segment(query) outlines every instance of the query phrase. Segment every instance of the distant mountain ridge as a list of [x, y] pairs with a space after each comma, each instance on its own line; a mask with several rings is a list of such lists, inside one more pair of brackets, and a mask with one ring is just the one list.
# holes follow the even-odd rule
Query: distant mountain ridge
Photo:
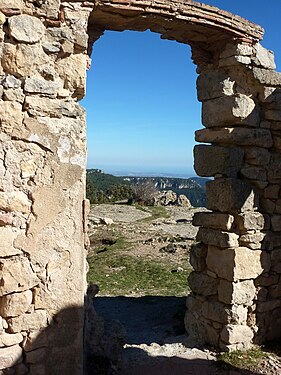
[[114, 202], [115, 201], [129, 198], [132, 193], [131, 185], [148, 181], [153, 181], [156, 187], [160, 190], [171, 190], [177, 193], [186, 195], [194, 207], [206, 207], [206, 194], [205, 185], [208, 180], [207, 178], [194, 177], [190, 178], [158, 177], [148, 177], [116, 176], [106, 173], [100, 169], [87, 169], [87, 196], [91, 201], [93, 203]]

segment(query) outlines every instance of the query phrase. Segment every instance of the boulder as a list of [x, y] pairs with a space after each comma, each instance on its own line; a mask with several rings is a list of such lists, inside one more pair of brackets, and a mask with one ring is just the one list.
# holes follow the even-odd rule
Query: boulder
[[154, 201], [156, 206], [166, 206], [173, 205], [176, 203], [177, 199], [177, 194], [171, 190], [166, 190], [168, 191], [163, 191], [159, 192]]

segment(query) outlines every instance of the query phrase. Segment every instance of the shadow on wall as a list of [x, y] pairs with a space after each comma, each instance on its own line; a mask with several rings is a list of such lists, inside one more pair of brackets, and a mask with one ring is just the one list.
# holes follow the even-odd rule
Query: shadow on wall
[[[83, 311], [83, 306], [72, 306], [62, 310], [54, 316], [48, 327], [40, 331], [36, 331], [36, 335], [31, 332], [24, 342], [24, 355], [22, 359], [21, 353], [14, 357], [14, 362], [10, 364], [11, 356], [6, 358], [1, 356], [0, 361], [2, 367], [13, 366], [13, 367], [2, 370], [1, 375], [35, 374], [54, 375], [79, 375], [83, 373], [83, 351], [80, 343], [83, 338], [83, 333], [80, 322]], [[79, 346], [81, 348], [79, 353]]]

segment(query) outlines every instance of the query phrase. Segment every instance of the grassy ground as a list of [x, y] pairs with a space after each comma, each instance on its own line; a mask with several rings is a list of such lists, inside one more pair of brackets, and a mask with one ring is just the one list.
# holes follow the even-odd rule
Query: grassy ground
[[145, 212], [147, 212], [151, 214], [152, 215], [148, 217], [139, 221], [144, 222], [150, 222], [156, 219], [161, 218], [169, 218], [170, 215], [169, 214], [165, 208], [166, 207], [158, 206], [152, 206], [144, 207], [146, 206], [135, 205], [136, 207], [137, 208]]
[[185, 269], [183, 266], [183, 262], [171, 263], [163, 257], [159, 258], [138, 257], [130, 254], [130, 250], [135, 244], [129, 243], [125, 238], [111, 235], [107, 232], [108, 239], [102, 239], [109, 244], [105, 244], [96, 245], [89, 254], [88, 259], [89, 267], [88, 280], [98, 284], [100, 288], [100, 294], [113, 295], [128, 295], [132, 294], [153, 295], [168, 295], [179, 296], [186, 295], [187, 291], [187, 277], [190, 271], [186, 266], [187, 261], [185, 258]]

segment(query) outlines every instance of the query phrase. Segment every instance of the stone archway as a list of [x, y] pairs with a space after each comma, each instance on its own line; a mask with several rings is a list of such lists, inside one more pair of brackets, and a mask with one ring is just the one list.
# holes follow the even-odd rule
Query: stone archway
[[88, 208], [85, 198], [85, 114], [77, 102], [85, 95], [85, 76], [92, 44], [106, 30], [152, 30], [167, 38], [190, 44], [199, 75], [197, 83], [198, 98], [202, 103], [202, 121], [206, 129], [196, 131], [196, 140], [206, 144], [195, 147], [195, 165], [198, 175], [215, 177], [207, 185], [207, 206], [212, 212], [194, 216], [194, 224], [199, 226], [198, 243], [192, 250], [191, 262], [195, 270], [189, 280], [193, 293], [189, 298], [186, 325], [188, 332], [204, 342], [211, 343], [225, 350], [248, 348], [252, 343], [274, 338], [280, 332], [281, 256], [280, 141], [281, 118], [280, 101], [281, 74], [275, 72], [274, 55], [259, 44], [263, 32], [261, 28], [239, 17], [206, 5], [191, 2], [157, 2], [117, 0], [109, 1], [64, 1], [2, 0], [0, 7], [0, 122], [1, 126], [0, 165], [1, 301], [0, 368], [13, 368], [16, 373], [82, 374], [83, 356], [83, 308], [86, 283], [87, 212]]

